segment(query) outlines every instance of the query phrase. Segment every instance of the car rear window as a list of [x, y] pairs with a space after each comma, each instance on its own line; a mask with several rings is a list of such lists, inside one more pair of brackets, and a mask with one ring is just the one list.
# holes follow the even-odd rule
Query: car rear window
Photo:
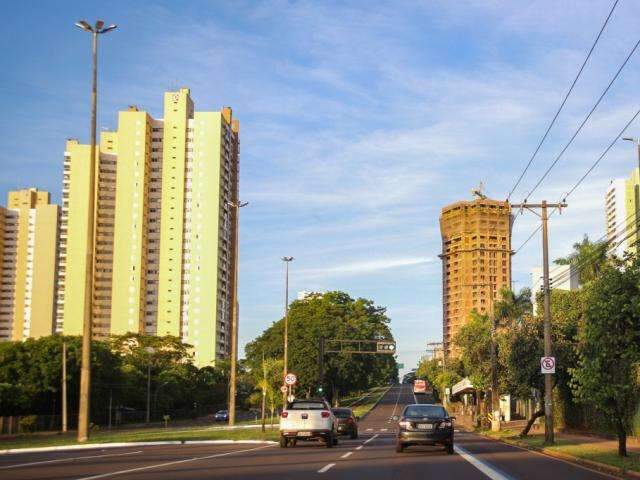
[[442, 406], [426, 405], [411, 405], [406, 407], [404, 414], [405, 417], [447, 417], [447, 414], [445, 410]]
[[349, 418], [351, 415], [351, 410], [347, 409], [333, 409], [333, 412], [336, 417], [341, 418]]
[[288, 409], [295, 410], [324, 410], [326, 409], [325, 405], [321, 402], [309, 402], [306, 401], [302, 402], [294, 402], [289, 405]]

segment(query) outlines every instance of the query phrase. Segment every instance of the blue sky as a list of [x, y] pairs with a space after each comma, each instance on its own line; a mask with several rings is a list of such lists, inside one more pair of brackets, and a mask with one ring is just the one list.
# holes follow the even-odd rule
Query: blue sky
[[[505, 198], [545, 129], [610, 8], [611, 1], [434, 1], [413, 2], [179, 1], [39, 2], [13, 2], [4, 10], [10, 19], [0, 32], [1, 105], [0, 196], [11, 189], [34, 186], [52, 191], [56, 202], [60, 197], [64, 141], [68, 136], [88, 141], [90, 61], [88, 36], [73, 26], [75, 20], [101, 18], [120, 27], [101, 39], [99, 127], [115, 128], [117, 111], [133, 103], [160, 117], [162, 91], [190, 86], [198, 110], [215, 110], [230, 104], [241, 123], [241, 199], [250, 202], [241, 219], [241, 345], [250, 340], [281, 315], [283, 307], [283, 272], [280, 256], [295, 256], [291, 269], [291, 291], [341, 289], [388, 307], [402, 362], [413, 367], [429, 342], [441, 338], [441, 277], [438, 214], [443, 205], [470, 197], [470, 189], [483, 180], [489, 197]], [[521, 200], [572, 133], [638, 38], [639, 3], [622, 0], [574, 92], [515, 198]], [[634, 57], [589, 123], [534, 198], [556, 201], [579, 178], [640, 105], [637, 93], [640, 58]], [[552, 257], [565, 254], [584, 232], [598, 238], [604, 231], [603, 194], [610, 179], [628, 174], [636, 159], [630, 144], [620, 142], [569, 200], [569, 208], [550, 222]], [[529, 286], [531, 267], [541, 262], [537, 237], [513, 259], [515, 287]], [[517, 247], [536, 226], [536, 218], [526, 214], [515, 223], [513, 243]], [[640, 136], [640, 125], [633, 125], [628, 133]]]

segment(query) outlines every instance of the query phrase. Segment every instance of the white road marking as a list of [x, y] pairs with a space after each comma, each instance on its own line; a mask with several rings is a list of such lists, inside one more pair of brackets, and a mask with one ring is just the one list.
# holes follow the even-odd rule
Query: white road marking
[[341, 456], [341, 458], [347, 458], [353, 454], [353, 451], [350, 451]]
[[507, 476], [497, 470], [493, 467], [475, 457], [467, 451], [459, 446], [455, 445], [453, 450], [457, 453], [463, 458], [470, 463], [479, 470], [485, 475], [492, 480], [513, 480]]
[[237, 450], [223, 453], [191, 458], [168, 462], [130, 469], [111, 472], [94, 476], [84, 477], [77, 480], [90, 480], [120, 475], [168, 466], [173, 465], [202, 460], [220, 457], [262, 449], [272, 447], [271, 445], [242, 450]]
[[361, 450], [363, 447], [363, 445], [361, 445], [357, 447], [356, 450]]
[[373, 431], [373, 428], [367, 428], [366, 431]]
[[380, 435], [376, 434], [374, 435], [370, 438], [363, 442], [363, 445], [365, 445], [370, 442], [372, 441]]
[[385, 432], [389, 429], [385, 428], [380, 429], [381, 432]]
[[319, 470], [318, 469], [318, 473], [324, 473], [330, 469], [334, 466], [335, 466], [335, 463], [332, 463], [328, 464]]
[[137, 454], [142, 453], [142, 451], [135, 451], [133, 452], [117, 453], [111, 454], [97, 455], [78, 457], [63, 458], [59, 459], [40, 461], [4, 466], [0, 467], [0, 470], [16, 468], [29, 466], [63, 462], [69, 462], [78, 460], [89, 459], [101, 458], [106, 457], [121, 456]]

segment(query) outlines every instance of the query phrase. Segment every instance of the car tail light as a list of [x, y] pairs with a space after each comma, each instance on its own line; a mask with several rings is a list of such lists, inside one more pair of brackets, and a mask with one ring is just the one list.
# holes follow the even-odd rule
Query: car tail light
[[321, 417], [324, 418], [329, 418], [330, 416], [330, 412], [328, 411], [322, 411], [321, 413]]
[[400, 428], [404, 428], [409, 429], [411, 425], [411, 422], [405, 421], [399, 421], [398, 424]]
[[451, 428], [452, 426], [452, 422], [450, 421], [444, 421], [439, 424], [438, 428]]
[[349, 424], [353, 424], [354, 422], [353, 418], [349, 417], [347, 420], [348, 425]]
[[283, 411], [281, 414], [281, 417], [286, 419], [288, 417], [288, 413], [287, 411]]

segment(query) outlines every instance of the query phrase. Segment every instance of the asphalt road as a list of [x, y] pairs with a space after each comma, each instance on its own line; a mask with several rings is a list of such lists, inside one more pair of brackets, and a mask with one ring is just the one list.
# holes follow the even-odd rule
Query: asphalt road
[[456, 453], [448, 456], [441, 447], [411, 447], [399, 454], [394, 451], [394, 427], [388, 417], [400, 413], [404, 405], [415, 401], [409, 386], [393, 386], [374, 410], [360, 422], [360, 438], [356, 440], [341, 439], [337, 448], [328, 449], [318, 443], [299, 442], [296, 448], [282, 449], [278, 446], [253, 444], [215, 445], [168, 445], [42, 453], [0, 455], [0, 479], [91, 479], [106, 478], [151, 480], [188, 479], [247, 479], [276, 480], [312, 478], [329, 479], [405, 480], [429, 478], [476, 480], [489, 478], [494, 480], [517, 479], [547, 480], [552, 479], [600, 480], [613, 477], [591, 471], [575, 465], [493, 441], [470, 433], [456, 432]]

